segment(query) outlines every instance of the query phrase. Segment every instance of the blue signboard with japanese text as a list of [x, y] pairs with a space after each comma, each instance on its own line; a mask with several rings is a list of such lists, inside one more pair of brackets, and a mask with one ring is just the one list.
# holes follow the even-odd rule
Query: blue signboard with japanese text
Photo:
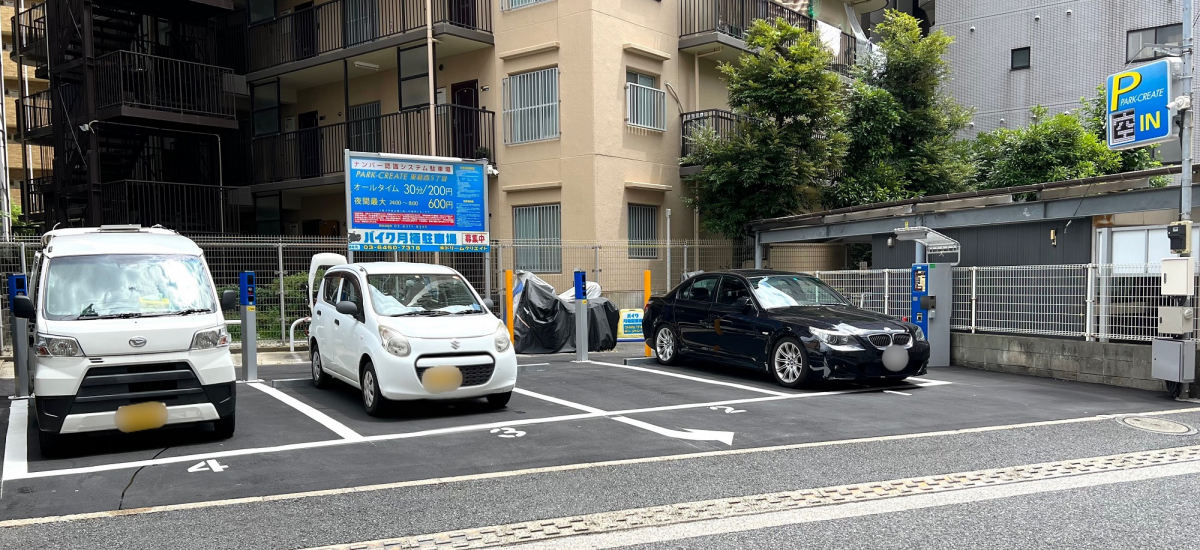
[[1173, 121], [1176, 110], [1173, 103], [1177, 91], [1178, 58], [1164, 58], [1108, 76], [1106, 88], [1107, 116], [1107, 142], [1110, 149], [1128, 149], [1178, 139], [1178, 127]]
[[346, 180], [347, 218], [350, 251], [488, 252], [489, 248], [487, 189], [487, 167], [485, 163], [455, 159], [346, 151]]

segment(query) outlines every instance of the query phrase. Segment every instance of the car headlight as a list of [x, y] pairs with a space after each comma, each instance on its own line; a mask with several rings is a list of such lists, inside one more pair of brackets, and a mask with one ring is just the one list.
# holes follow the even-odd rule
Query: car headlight
[[916, 341], [925, 341], [927, 337], [920, 326], [914, 326], [914, 337]]
[[396, 330], [382, 326], [379, 326], [379, 332], [383, 346], [390, 354], [399, 357], [407, 357], [411, 352], [411, 347], [407, 338]]
[[497, 330], [494, 337], [494, 344], [497, 352], [504, 352], [508, 350], [511, 344], [507, 328], [502, 324]]
[[36, 355], [39, 357], [84, 357], [85, 355], [80, 345], [76, 339], [69, 337], [56, 337], [44, 335], [38, 335], [38, 341], [36, 345]]
[[223, 326], [214, 328], [202, 330], [195, 333], [190, 350], [199, 350], [212, 349], [222, 347], [227, 347], [230, 343], [230, 335], [225, 327]]
[[809, 328], [810, 332], [820, 341], [835, 351], [858, 351], [864, 349], [858, 341], [852, 334], [845, 332], [833, 330], [826, 330], [814, 328]]

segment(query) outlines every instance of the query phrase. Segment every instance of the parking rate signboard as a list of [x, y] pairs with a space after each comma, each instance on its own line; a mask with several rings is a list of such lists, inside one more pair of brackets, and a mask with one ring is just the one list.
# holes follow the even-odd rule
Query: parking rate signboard
[[349, 249], [353, 251], [398, 251], [485, 252], [489, 250], [486, 164], [482, 161], [464, 161], [457, 159], [373, 153], [346, 152], [346, 194], [348, 215]]
[[1178, 139], [1178, 127], [1173, 121], [1176, 110], [1173, 104], [1177, 91], [1178, 58], [1165, 58], [1112, 75], [1107, 79], [1106, 94], [1108, 126], [1107, 139], [1109, 148], [1115, 150], [1132, 148]]

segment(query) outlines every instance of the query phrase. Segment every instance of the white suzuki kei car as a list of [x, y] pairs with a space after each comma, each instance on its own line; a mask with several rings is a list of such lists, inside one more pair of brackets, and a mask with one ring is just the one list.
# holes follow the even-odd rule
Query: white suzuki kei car
[[[356, 263], [331, 266], [326, 272], [314, 299], [310, 333], [312, 378], [316, 387], [326, 387], [334, 377], [361, 390], [365, 412], [374, 416], [383, 414], [391, 401], [440, 400], [485, 397], [493, 407], [506, 407], [517, 380], [517, 362], [506, 327], [490, 312], [490, 300], [483, 300], [459, 272], [444, 266], [410, 263]], [[316, 262], [309, 280], [315, 278]]]

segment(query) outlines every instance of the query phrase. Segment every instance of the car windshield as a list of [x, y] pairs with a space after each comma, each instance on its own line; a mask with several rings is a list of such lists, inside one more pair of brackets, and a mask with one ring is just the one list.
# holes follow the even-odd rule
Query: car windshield
[[443, 274], [380, 274], [368, 276], [368, 285], [374, 310], [378, 315], [387, 316], [482, 313], [484, 309], [478, 301], [468, 284], [457, 275]]
[[201, 257], [178, 255], [95, 255], [54, 258], [49, 260], [46, 278], [44, 315], [51, 320], [81, 320], [126, 317], [130, 318], [198, 313], [215, 311], [215, 295]]
[[749, 278], [755, 296], [765, 309], [770, 309], [803, 306], [842, 305], [850, 305], [848, 301], [833, 289], [820, 281], [810, 277], [799, 275], [773, 275]]

